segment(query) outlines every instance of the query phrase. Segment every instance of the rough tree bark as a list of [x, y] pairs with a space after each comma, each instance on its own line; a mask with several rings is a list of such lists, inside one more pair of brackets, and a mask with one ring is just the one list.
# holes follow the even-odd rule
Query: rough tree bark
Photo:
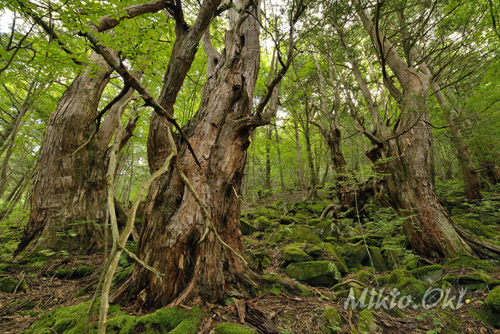
[[[102, 202], [105, 197], [105, 170], [102, 157], [95, 152], [95, 144], [91, 141], [83, 147], [95, 131], [95, 123], [90, 123], [97, 114], [97, 107], [103, 91], [108, 81], [111, 69], [99, 55], [92, 53], [88, 61], [97, 68], [94, 72], [90, 65], [74, 81], [61, 97], [55, 112], [51, 115], [46, 135], [40, 154], [37, 171], [33, 184], [30, 201], [31, 207], [30, 217], [17, 251], [21, 251], [33, 240], [32, 246], [36, 248], [41, 247], [49, 249], [73, 249], [82, 247], [84, 251], [92, 251], [101, 246], [101, 229], [99, 225], [105, 215], [105, 207]], [[68, 234], [71, 229], [77, 237], [72, 237]]]
[[432, 141], [431, 128], [429, 123], [428, 98], [431, 82], [431, 77], [417, 70], [404, 62], [394, 47], [383, 33], [377, 27], [366, 10], [362, 8], [359, 0], [352, 0], [366, 30], [380, 53], [383, 67], [386, 63], [390, 67], [402, 87], [402, 92], [398, 90], [384, 72], [384, 83], [394, 98], [398, 101], [401, 112], [392, 138], [387, 138], [381, 141], [385, 146], [389, 160], [385, 162], [388, 173], [387, 181], [389, 194], [394, 203], [395, 207], [402, 216], [407, 218], [403, 224], [403, 228], [412, 247], [421, 254], [432, 257], [444, 257], [475, 253], [487, 256], [498, 252], [500, 248], [488, 243], [487, 247], [479, 247], [477, 240], [471, 239], [471, 235], [455, 225], [445, 210], [439, 203], [432, 180], [431, 169], [431, 149]]
[[[199, 158], [201, 167], [197, 167], [192, 157], [182, 144], [179, 149], [178, 165], [190, 181], [203, 202], [210, 208], [210, 217], [221, 238], [237, 252], [244, 253], [244, 249], [239, 224], [241, 187], [251, 128], [270, 122], [251, 115], [252, 99], [259, 66], [259, 37], [258, 8], [247, 5], [252, 14], [244, 13], [240, 16], [232, 8], [229, 13], [232, 30], [226, 31], [226, 48], [221, 56], [209, 46], [208, 57], [218, 59], [203, 89], [201, 104], [195, 117], [190, 121], [186, 133]], [[166, 275], [161, 281], [149, 272], [140, 267], [135, 268], [130, 279], [117, 292], [112, 300], [129, 301], [136, 300], [145, 307], [157, 307], [169, 304], [174, 305], [197, 298], [207, 302], [217, 302], [230, 295], [239, 295], [246, 290], [246, 264], [216, 240], [215, 234], [211, 231], [202, 239], [206, 227], [201, 211], [194, 198], [186, 189], [177, 171], [170, 171], [153, 184], [150, 190], [144, 223], [138, 247], [138, 256], [150, 265]]]
[[[97, 128], [96, 119], [101, 116], [97, 110], [101, 96], [109, 80], [112, 69], [98, 53], [92, 51], [83, 70], [64, 93], [50, 118], [45, 139], [43, 143], [30, 197], [31, 210], [29, 220], [15, 254], [17, 254], [28, 246], [32, 249], [63, 249], [71, 251], [92, 252], [100, 248], [103, 243], [102, 223], [105, 218], [106, 179], [106, 151], [112, 136], [117, 112], [133, 93], [133, 89], [124, 87], [121, 94], [108, 105], [107, 115], [101, 127]], [[106, 15], [99, 19], [95, 31], [103, 32], [116, 26], [123, 19], [131, 18], [145, 13], [156, 12], [169, 6], [165, 1], [154, 1], [126, 7], [123, 11], [127, 13], [118, 20], [111, 15]], [[74, 55], [59, 38], [54, 30], [36, 13], [22, 5], [24, 13], [33, 18], [60, 46], [62, 50], [71, 55]], [[126, 126], [130, 132], [136, 126], [134, 119]]]

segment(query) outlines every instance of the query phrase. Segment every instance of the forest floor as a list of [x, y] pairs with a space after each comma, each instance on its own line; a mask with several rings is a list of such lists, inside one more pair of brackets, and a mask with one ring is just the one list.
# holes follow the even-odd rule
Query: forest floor
[[[270, 284], [262, 286], [256, 298], [244, 301], [247, 306], [260, 311], [275, 324], [281, 333], [395, 333], [500, 333], [500, 265], [499, 261], [468, 258], [447, 259], [439, 264], [420, 257], [409, 250], [401, 230], [401, 220], [390, 209], [367, 205], [368, 217], [362, 222], [353, 218], [319, 219], [323, 208], [333, 201], [326, 192], [319, 200], [262, 201], [274, 204], [247, 206], [242, 217], [242, 228], [252, 269], [263, 276]], [[104, 254], [88, 256], [72, 256], [64, 252], [55, 253], [47, 252], [27, 255], [12, 260], [7, 252], [0, 255], [0, 307], [0, 333], [82, 333], [83, 316], [96, 287]], [[225, 323], [240, 323], [242, 301], [228, 298], [223, 305], [215, 305], [198, 317], [190, 315], [194, 310], [182, 310], [183, 319], [194, 319], [195, 329], [180, 330], [182, 322], [171, 324], [133, 309], [116, 307], [110, 309], [109, 333], [217, 333], [221, 334], [256, 333], [255, 327], [248, 323], [240, 327], [227, 327]], [[467, 204], [459, 197], [447, 196], [445, 203], [456, 222], [481, 236], [500, 244], [500, 202], [486, 200], [476, 204]], [[365, 289], [381, 304], [389, 305], [388, 309], [374, 305], [367, 307], [344, 307], [350, 296], [362, 301]], [[115, 286], [124, 281], [134, 265], [130, 258], [123, 256], [115, 280]], [[412, 303], [406, 308], [403, 296], [411, 297]], [[301, 282], [298, 286], [287, 284], [290, 278]], [[436, 291], [443, 291], [436, 302]], [[394, 291], [401, 293], [395, 298]], [[365, 305], [371, 296], [367, 295]]]

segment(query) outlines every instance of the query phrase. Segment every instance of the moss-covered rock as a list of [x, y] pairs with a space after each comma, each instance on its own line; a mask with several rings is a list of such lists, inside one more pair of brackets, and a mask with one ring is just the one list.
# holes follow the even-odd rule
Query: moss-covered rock
[[358, 321], [358, 328], [360, 333], [363, 334], [370, 334], [379, 333], [381, 332], [379, 326], [377, 325], [375, 315], [374, 315], [372, 310], [367, 309], [363, 309], [359, 314]]
[[369, 264], [377, 270], [377, 271], [382, 272], [386, 270], [386, 264], [381, 252], [380, 248], [374, 246], [370, 246], [369, 249]]
[[321, 242], [320, 238], [315, 233], [312, 229], [305, 226], [296, 226], [291, 229], [291, 232], [289, 236], [289, 239], [295, 242], [304, 242], [313, 244]]
[[156, 333], [161, 334], [167, 332], [170, 334], [193, 334], [197, 333], [197, 328], [199, 325], [203, 314], [198, 307], [191, 310], [187, 310], [179, 308], [161, 308], [155, 312], [139, 318], [136, 322], [136, 328], [140, 326], [145, 328], [147, 333]]
[[27, 289], [27, 285], [25, 281], [24, 280], [20, 282], [9, 277], [3, 277], [0, 281], [0, 291], [3, 292], [8, 293], [21, 292], [25, 292]]
[[366, 271], [362, 270], [359, 270], [356, 274], [356, 280], [357, 280], [362, 283], [366, 283], [365, 284], [369, 282], [371, 278], [371, 274]]
[[398, 289], [401, 295], [410, 295], [417, 300], [421, 300], [425, 293], [429, 287], [429, 285], [420, 280], [415, 278], [411, 275], [409, 271], [405, 270], [394, 270], [389, 274], [379, 277], [379, 282], [388, 285], [389, 287]]
[[283, 259], [283, 265], [285, 268], [288, 264], [292, 263], [305, 262], [313, 260], [313, 258], [308, 254], [301, 249], [297, 247], [293, 246], [286, 246], [283, 252], [282, 261]]
[[326, 205], [325, 203], [314, 203], [310, 204], [307, 204], [305, 208], [310, 212], [314, 214], [321, 215]]
[[340, 273], [344, 275], [348, 273], [348, 267], [342, 256], [340, 256], [335, 246], [330, 243], [324, 243], [323, 246], [323, 250], [325, 254], [326, 259], [330, 260], [335, 262]]
[[370, 234], [366, 235], [357, 235], [349, 238], [348, 241], [349, 243], [356, 244], [362, 242], [363, 244], [366, 243], [366, 245], [380, 247], [382, 244], [382, 240], [384, 240], [385, 236], [374, 234]]
[[214, 330], [214, 334], [258, 334], [257, 330], [249, 328], [249, 327], [234, 323], [230, 323], [226, 322], [228, 323], [222, 323], [216, 326]]
[[286, 267], [286, 272], [288, 276], [297, 280], [305, 282], [313, 286], [321, 286], [328, 287], [340, 282], [341, 276], [334, 261], [308, 261], [310, 262], [292, 263]]
[[324, 333], [329, 334], [339, 333], [341, 329], [342, 323], [342, 318], [339, 312], [334, 308], [330, 306], [327, 306], [323, 314], [322, 321], [323, 329]]
[[253, 222], [257, 230], [262, 232], [263, 231], [264, 231], [272, 225], [271, 221], [265, 216], [261, 216], [256, 219]]
[[315, 218], [307, 220], [306, 224], [309, 226], [315, 226], [323, 222], [322, 220]]
[[279, 212], [270, 207], [265, 207], [267, 208], [260, 208], [256, 215], [257, 216], [263, 216], [267, 218], [269, 220], [278, 219], [280, 215]]
[[481, 260], [475, 257], [469, 256], [461, 256], [456, 258], [446, 259], [445, 267], [452, 269], [463, 269], [468, 270], [466, 269], [477, 270], [482, 270], [486, 272], [496, 272], [498, 269], [499, 263], [493, 260]]
[[492, 310], [498, 313], [500, 319], [500, 287], [496, 287], [495, 289], [491, 290], [485, 300], [485, 304], [489, 306]]
[[354, 250], [353, 251], [349, 256], [349, 260], [348, 262], [350, 267], [352, 267], [361, 266], [365, 261], [366, 256], [367, 258], [368, 252], [368, 248], [361, 242], [354, 246]]
[[466, 214], [467, 215], [453, 216], [453, 221], [462, 227], [470, 231], [476, 235], [481, 236], [492, 239], [498, 236], [499, 232], [495, 227], [496, 226], [487, 225], [476, 219], [470, 217]]
[[441, 279], [443, 275], [443, 266], [441, 265], [429, 265], [431, 266], [426, 266], [410, 270], [410, 274], [416, 278], [428, 283], [433, 284], [441, 280]]
[[318, 224], [314, 225], [314, 230], [317, 235], [322, 239], [320, 240], [326, 240], [326, 238], [338, 238], [340, 234], [338, 228], [335, 221], [333, 220], [325, 220]]
[[475, 272], [467, 275], [446, 275], [442, 280], [454, 285], [463, 286], [470, 290], [485, 290], [492, 281], [491, 277], [485, 273], [479, 272]]
[[10, 268], [11, 267], [10, 264], [6, 263], [0, 263], [0, 274], [4, 274], [4, 273], [8, 272], [8, 271]]
[[257, 231], [257, 228], [251, 223], [244, 219], [240, 219], [240, 221], [241, 231], [243, 235], [249, 235]]
[[[128, 315], [121, 311], [118, 305], [111, 305], [108, 312], [110, 318], [107, 323], [107, 333], [114, 334], [126, 334], [139, 333], [158, 334], [167, 332], [170, 334], [196, 334], [203, 313], [197, 307], [191, 310], [187, 310], [178, 308], [163, 308], [139, 318]], [[91, 301], [88, 301], [77, 305], [61, 308], [46, 314], [36, 321], [33, 325], [33, 329], [30, 333], [40, 334], [51, 333], [78, 334], [83, 333], [86, 319], [86, 313]], [[89, 333], [91, 334], [96, 333], [97, 323], [91, 323]], [[99, 310], [99, 300], [94, 304], [94, 315]]]
[[290, 225], [296, 223], [297, 223], [297, 221], [294, 217], [290, 216], [283, 216], [279, 219], [279, 223], [283, 225]]

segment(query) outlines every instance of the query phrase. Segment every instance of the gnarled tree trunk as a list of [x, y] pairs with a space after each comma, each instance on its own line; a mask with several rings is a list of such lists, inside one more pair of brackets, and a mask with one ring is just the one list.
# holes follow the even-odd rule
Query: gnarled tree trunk
[[[221, 239], [242, 255], [244, 251], [239, 220], [241, 203], [238, 197], [241, 191], [250, 133], [252, 126], [251, 107], [259, 63], [259, 37], [258, 10], [252, 6], [253, 15], [238, 16], [234, 10], [230, 10], [232, 28], [238, 20], [241, 24], [238, 31], [231, 30], [226, 33], [226, 49], [221, 57], [215, 52], [209, 53], [208, 57], [218, 57], [214, 71], [210, 73], [202, 93], [202, 102], [195, 117], [190, 122], [186, 133], [200, 161], [201, 167], [197, 166], [190, 153], [181, 145], [179, 152], [178, 165], [187, 177], [202, 200], [210, 210], [210, 217]], [[209, 302], [217, 302], [229, 295], [238, 295], [245, 291], [246, 267], [242, 261], [218, 241], [212, 231], [199, 243], [206, 226], [201, 210], [192, 195], [187, 190], [175, 169], [163, 176], [151, 186], [146, 213], [138, 247], [138, 256], [165, 275], [162, 281], [140, 266], [136, 266], [130, 279], [118, 290], [113, 299], [126, 302], [136, 300], [145, 307], [157, 307], [169, 304], [173, 305], [194, 299]], [[157, 143], [149, 147], [159, 147], [163, 143]]]
[[[384, 74], [384, 83], [399, 104], [401, 111], [398, 124], [394, 130], [392, 138], [386, 138], [380, 142], [385, 146], [388, 190], [390, 196], [400, 215], [407, 218], [403, 224], [403, 228], [412, 247], [421, 254], [432, 257], [445, 257], [471, 253], [486, 254], [469, 235], [456, 226], [438, 201], [431, 173], [431, 153], [432, 137], [428, 111], [428, 95], [430, 88], [431, 80], [430, 76], [420, 72], [405, 63], [387, 38], [377, 27], [373, 22], [369, 14], [362, 8], [359, 0], [352, 0], [366, 30], [369, 34], [374, 44], [378, 46], [378, 50], [397, 78], [403, 89], [401, 93]], [[498, 252], [500, 248], [488, 244], [488, 251]]]
[[[20, 243], [16, 252], [20, 252], [28, 246], [34, 249], [47, 249], [92, 252], [103, 246], [103, 223], [106, 211], [106, 191], [105, 187], [106, 159], [106, 151], [114, 129], [109, 124], [115, 124], [118, 111], [133, 93], [133, 89], [128, 89], [125, 94], [112, 105], [101, 127], [97, 131], [95, 119], [98, 114], [97, 107], [112, 70], [101, 56], [93, 52], [89, 58], [90, 64], [73, 82], [61, 98], [55, 111], [51, 116], [41, 152], [30, 198], [31, 209], [29, 220]], [[130, 131], [136, 124], [131, 124]]]

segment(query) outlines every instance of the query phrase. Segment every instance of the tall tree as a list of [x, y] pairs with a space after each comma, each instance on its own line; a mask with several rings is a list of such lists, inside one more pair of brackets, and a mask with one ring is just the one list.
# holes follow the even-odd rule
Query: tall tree
[[[126, 81], [120, 94], [101, 111], [97, 111], [99, 101], [114, 68], [98, 52], [92, 52], [85, 69], [74, 81], [64, 94], [51, 118], [40, 156], [39, 165], [31, 197], [31, 209], [30, 218], [17, 252], [21, 251], [33, 241], [33, 247], [38, 247], [73, 250], [95, 251], [103, 245], [103, 224], [106, 208], [105, 156], [116, 125], [116, 121], [123, 103], [127, 103], [134, 90]], [[164, 80], [164, 91], [163, 98], [173, 104], [196, 53], [197, 47], [202, 34], [212, 19], [220, 0], [204, 2], [193, 28], [188, 33], [181, 6], [170, 2], [156, 1], [133, 5], [122, 10], [128, 14], [121, 18], [131, 18], [147, 13], [155, 12], [167, 8], [176, 19], [176, 39], [172, 52], [172, 56]], [[104, 32], [116, 26], [120, 22], [109, 15], [105, 15], [98, 21], [98, 25], [89, 27], [96, 32]], [[35, 19], [50, 34], [56, 36], [54, 31], [34, 12], [27, 10], [29, 15]], [[102, 125], [96, 123], [106, 110], [107, 116]], [[130, 134], [136, 124], [133, 120], [126, 130]], [[124, 135], [124, 141], [128, 140], [130, 135]], [[90, 33], [81, 33], [89, 38]]]
[[[394, 138], [385, 142], [386, 164], [388, 171], [388, 192], [399, 213], [406, 218], [403, 227], [410, 243], [419, 253], [433, 257], [441, 257], [475, 253], [486, 255], [499, 254], [500, 248], [492, 244], [478, 246], [477, 240], [470, 240], [470, 236], [456, 226], [439, 202], [436, 193], [431, 172], [432, 136], [429, 122], [428, 97], [432, 77], [415, 68], [412, 63], [406, 62], [385, 34], [381, 31], [378, 20], [382, 3], [377, 3], [375, 22], [359, 0], [353, 0], [356, 11], [377, 50], [383, 73], [384, 83], [399, 105], [400, 113], [394, 132]], [[388, 75], [385, 66], [389, 66], [403, 90], [399, 90]]]
[[[138, 247], [138, 256], [150, 265], [166, 275], [162, 280], [144, 268], [137, 266], [128, 281], [118, 290], [113, 299], [117, 301], [137, 301], [145, 307], [176, 305], [194, 300], [211, 303], [221, 301], [227, 296], [245, 294], [252, 284], [249, 278], [246, 262], [236, 254], [245, 253], [239, 222], [241, 202], [240, 197], [250, 133], [256, 127], [270, 123], [271, 115], [263, 112], [274, 88], [290, 65], [288, 61], [272, 82], [267, 93], [252, 113], [253, 96], [260, 60], [259, 34], [261, 29], [258, 20], [260, 16], [259, 2], [238, 2], [228, 12], [230, 27], [225, 36], [225, 49], [220, 54], [205, 38], [204, 45], [209, 60], [215, 60], [213, 68], [209, 65], [208, 79], [203, 89], [202, 102], [196, 114], [184, 130], [196, 153], [200, 158], [198, 167], [183, 143], [178, 151], [177, 169], [169, 172], [151, 186], [146, 215]], [[189, 192], [183, 174], [189, 179], [198, 199]], [[201, 202], [207, 206], [207, 213], [197, 204]]]

